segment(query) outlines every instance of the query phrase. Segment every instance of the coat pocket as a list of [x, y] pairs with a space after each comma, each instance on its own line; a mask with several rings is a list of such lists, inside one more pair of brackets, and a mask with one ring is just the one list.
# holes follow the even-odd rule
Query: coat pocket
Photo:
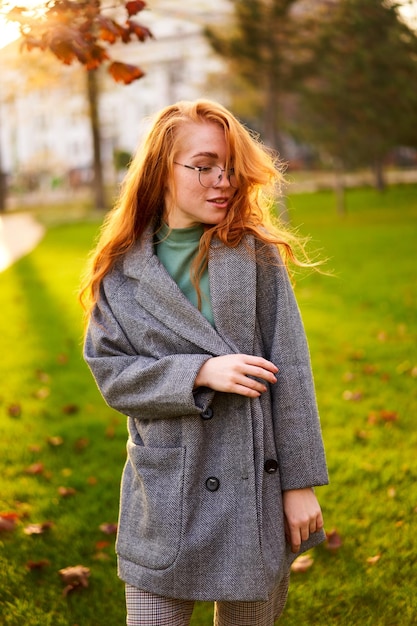
[[154, 448], [137, 445], [130, 440], [127, 445], [128, 459], [123, 473], [118, 534], [116, 546], [117, 553], [124, 558], [151, 569], [166, 569], [174, 562], [179, 551], [181, 539], [183, 507], [183, 492], [185, 457], [185, 448]]

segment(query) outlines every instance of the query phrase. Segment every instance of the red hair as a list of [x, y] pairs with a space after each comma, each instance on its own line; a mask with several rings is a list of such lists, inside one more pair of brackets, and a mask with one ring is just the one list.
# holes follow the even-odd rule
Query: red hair
[[282, 171], [275, 155], [262, 144], [257, 136], [246, 128], [223, 105], [205, 100], [192, 102], [184, 101], [165, 107], [156, 117], [147, 135], [132, 161], [122, 187], [118, 202], [105, 218], [97, 246], [93, 251], [80, 289], [80, 299], [88, 317], [96, 303], [101, 281], [111, 269], [117, 259], [128, 251], [142, 235], [151, 223], [158, 229], [164, 210], [165, 183], [171, 176], [174, 162], [178, 148], [178, 129], [185, 123], [215, 122], [223, 128], [228, 149], [228, 161], [233, 165], [239, 185], [224, 220], [206, 230], [201, 240], [199, 252], [193, 264], [193, 281], [199, 294], [199, 279], [207, 264], [211, 240], [216, 237], [228, 247], [238, 246], [245, 234], [250, 233], [265, 243], [273, 243], [279, 246], [285, 263], [290, 259], [300, 265], [293, 252], [293, 244], [300, 244], [298, 238], [283, 229], [273, 225], [270, 217], [277, 193], [283, 180]]

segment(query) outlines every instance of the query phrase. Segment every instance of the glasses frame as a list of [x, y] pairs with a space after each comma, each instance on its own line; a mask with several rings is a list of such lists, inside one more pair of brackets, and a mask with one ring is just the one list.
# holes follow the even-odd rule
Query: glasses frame
[[[235, 189], [237, 188], [232, 184], [230, 179], [234, 174], [234, 168], [230, 168], [229, 170], [224, 169], [217, 165], [212, 166], [193, 166], [180, 163], [175, 161], [172, 163], [179, 165], [188, 169], [193, 170], [198, 172], [198, 179], [201, 186], [205, 188], [217, 187], [220, 182], [227, 171], [229, 172], [226, 175], [228, 180], [231, 187]], [[207, 186], [202, 183], [200, 175], [208, 167], [210, 167], [210, 169], [217, 168], [220, 170], [220, 173], [217, 180], [214, 184]]]

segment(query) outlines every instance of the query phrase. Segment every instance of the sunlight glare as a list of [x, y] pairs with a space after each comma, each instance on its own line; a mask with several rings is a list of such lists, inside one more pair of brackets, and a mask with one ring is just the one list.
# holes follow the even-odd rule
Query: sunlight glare
[[21, 2], [7, 1], [7, 0], [1, 3], [0, 19], [0, 48], [4, 47], [15, 40], [19, 38], [20, 34], [19, 24], [9, 21], [3, 16], [14, 7], [18, 6], [20, 7], [24, 6], [28, 9], [34, 9], [43, 7], [46, 4], [40, 0], [24, 0]]

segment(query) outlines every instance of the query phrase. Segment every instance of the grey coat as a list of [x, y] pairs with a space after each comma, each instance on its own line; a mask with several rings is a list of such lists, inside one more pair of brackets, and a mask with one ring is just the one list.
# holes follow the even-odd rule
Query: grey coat
[[[307, 345], [299, 311], [284, 267], [256, 261], [259, 244], [250, 237], [235, 249], [226, 248], [217, 241], [213, 242], [209, 262], [210, 287], [215, 329], [186, 298], [154, 254], [151, 233], [147, 234], [103, 280], [101, 295], [90, 323], [85, 345], [85, 358], [107, 403], [128, 417], [127, 462], [123, 472], [117, 548], [120, 578], [132, 585], [163, 596], [204, 600], [264, 600], [288, 569], [294, 556], [285, 540], [281, 491], [325, 484], [328, 480]], [[258, 400], [193, 386], [198, 370], [208, 358], [233, 353], [261, 355], [279, 366], [278, 380]], [[303, 544], [301, 552], [324, 540], [323, 530]]]

